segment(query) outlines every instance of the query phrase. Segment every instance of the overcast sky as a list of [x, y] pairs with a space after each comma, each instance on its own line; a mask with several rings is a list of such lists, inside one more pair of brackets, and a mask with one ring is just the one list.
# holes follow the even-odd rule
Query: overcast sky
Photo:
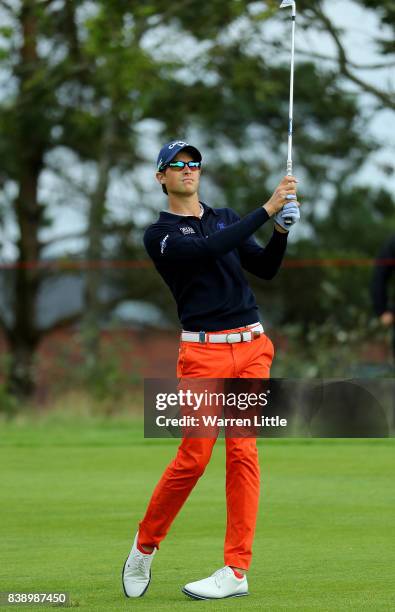
[[[349, 59], [358, 64], [364, 64], [368, 65], [383, 61], [383, 57], [378, 54], [376, 46], [373, 41], [376, 36], [392, 39], [391, 28], [383, 28], [378, 20], [376, 12], [366, 10], [354, 2], [338, 0], [333, 0], [325, 4], [328, 14], [336, 25], [345, 29], [347, 33], [346, 40]], [[375, 113], [369, 127], [369, 131], [382, 142], [381, 150], [369, 157], [369, 162], [360, 170], [360, 179], [371, 185], [383, 185], [395, 191], [395, 172], [390, 178], [378, 167], [383, 164], [394, 165], [395, 112], [388, 110]], [[298, 36], [298, 48], [308, 50], [313, 49], [319, 52], [335, 56], [336, 52], [333, 44], [329, 36], [311, 32], [299, 31]], [[379, 88], [384, 88], [386, 83], [391, 83], [391, 89], [395, 92], [395, 80], [394, 67], [380, 70], [363, 70], [357, 71], [359, 77], [375, 85]], [[371, 108], [375, 101], [369, 94], [360, 94], [360, 100], [361, 106]], [[352, 89], [356, 90], [358, 86], [349, 85]]]

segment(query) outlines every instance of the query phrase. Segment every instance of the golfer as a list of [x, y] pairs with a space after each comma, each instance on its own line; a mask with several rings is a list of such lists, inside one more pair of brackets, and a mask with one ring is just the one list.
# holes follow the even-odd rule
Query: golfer
[[395, 270], [395, 235], [392, 235], [385, 243], [382, 247], [376, 259], [374, 270], [372, 278], [371, 291], [374, 309], [382, 325], [386, 327], [392, 327], [392, 348], [393, 358], [395, 362], [395, 327], [394, 306], [390, 301], [390, 295], [389, 286], [392, 275]]
[[[198, 194], [202, 157], [198, 149], [183, 141], [173, 141], [163, 146], [158, 156], [156, 177], [168, 199], [168, 210], [160, 212], [159, 219], [145, 231], [144, 244], [158, 271], [174, 296], [182, 328], [177, 369], [177, 378], [268, 378], [274, 353], [273, 344], [265, 334], [259, 318], [256, 300], [243, 273], [243, 269], [262, 279], [272, 279], [279, 269], [286, 249], [288, 230], [300, 217], [296, 194], [297, 180], [292, 176], [284, 177], [269, 200], [241, 219], [231, 208], [215, 209], [200, 201]], [[227, 519], [224, 549], [224, 566], [208, 577], [186, 584], [181, 590], [194, 599], [216, 599], [248, 595], [248, 586], [246, 574], [250, 566], [260, 490], [260, 471], [255, 437], [226, 438], [226, 487]], [[153, 493], [123, 568], [122, 579], [125, 596], [140, 597], [147, 591], [151, 577], [151, 566], [155, 553], [209, 461], [216, 438], [184, 437], [175, 456], [165, 470]], [[274, 233], [264, 249], [253, 238], [254, 232], [274, 218]]]

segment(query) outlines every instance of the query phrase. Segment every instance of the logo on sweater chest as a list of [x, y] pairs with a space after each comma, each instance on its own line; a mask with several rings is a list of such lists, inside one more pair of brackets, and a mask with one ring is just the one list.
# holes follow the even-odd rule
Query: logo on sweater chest
[[162, 256], [164, 253], [164, 251], [167, 245], [167, 239], [169, 238], [169, 234], [167, 234], [160, 242], [160, 251]]
[[179, 228], [183, 235], [187, 235], [194, 234], [196, 233], [194, 229], [190, 226], [180, 226]]

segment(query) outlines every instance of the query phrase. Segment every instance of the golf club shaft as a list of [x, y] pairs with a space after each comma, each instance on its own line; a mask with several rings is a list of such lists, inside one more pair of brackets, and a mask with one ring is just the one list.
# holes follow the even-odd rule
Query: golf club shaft
[[290, 82], [289, 114], [288, 135], [288, 144], [287, 167], [287, 174], [292, 176], [292, 146], [293, 124], [293, 113], [294, 79], [294, 56], [295, 34], [295, 17], [294, 12], [295, 10], [293, 6], [292, 15], [292, 26], [291, 49], [291, 59]]

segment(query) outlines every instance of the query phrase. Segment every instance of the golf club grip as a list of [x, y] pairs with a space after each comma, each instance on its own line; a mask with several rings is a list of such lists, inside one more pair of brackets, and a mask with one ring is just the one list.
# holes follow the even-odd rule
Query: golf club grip
[[[292, 175], [292, 160], [288, 160], [287, 163], [287, 175], [290, 176]], [[285, 217], [284, 219], [284, 223], [287, 225], [291, 225], [292, 223], [292, 219], [288, 217]]]

